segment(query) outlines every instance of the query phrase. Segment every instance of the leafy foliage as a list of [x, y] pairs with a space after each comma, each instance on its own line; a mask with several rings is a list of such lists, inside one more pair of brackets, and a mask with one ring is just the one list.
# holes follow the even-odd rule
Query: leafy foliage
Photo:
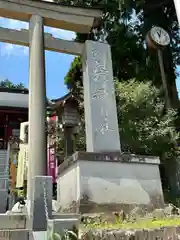
[[64, 231], [65, 232], [61, 234], [55, 233], [53, 233], [49, 227], [48, 232], [48, 240], [77, 240], [78, 238], [77, 229], [75, 229], [75, 226], [74, 228], [75, 230], [71, 230], [73, 231], [65, 229]]
[[23, 83], [15, 84], [8, 80], [8, 79], [4, 79], [6, 80], [0, 81], [0, 88], [6, 88], [13, 89], [26, 90], [26, 89]]
[[[153, 25], [158, 25], [167, 30], [171, 38], [171, 45], [163, 50], [165, 71], [167, 76], [167, 81], [169, 94], [172, 104], [175, 108], [179, 107], [179, 101], [175, 82], [176, 78], [176, 65], [179, 64], [180, 49], [179, 40], [180, 42], [177, 20], [174, 5], [172, 0], [160, 1], [161, 2], [145, 0], [139, 0], [135, 1], [131, 0], [103, 0], [99, 1], [93, 0], [87, 0], [83, 1], [79, 0], [68, 0], [64, 1], [59, 1], [60, 4], [66, 4], [76, 6], [101, 7], [103, 11], [102, 26], [98, 29], [93, 29], [91, 33], [87, 34], [83, 34], [77, 33], [76, 41], [84, 42], [88, 39], [104, 41], [110, 44], [112, 51], [112, 56], [114, 76], [120, 79], [127, 80], [134, 77], [141, 81], [145, 79], [152, 82], [158, 87], [162, 85], [157, 54], [155, 50], [149, 49], [146, 48], [145, 39], [147, 33]], [[65, 82], [74, 89], [82, 84], [82, 72], [79, 58], [76, 58], [73, 63], [70, 70], [71, 74], [68, 73]]]
[[[164, 103], [161, 97], [161, 90], [158, 89], [149, 82], [146, 81], [142, 82], [137, 81], [134, 79], [127, 81], [119, 82], [117, 79], [115, 83], [116, 93], [117, 111], [118, 115], [119, 127], [120, 136], [121, 136], [122, 151], [127, 152], [139, 154], [145, 154], [159, 156], [166, 160], [171, 159], [179, 153], [178, 147], [176, 143], [179, 137], [179, 133], [176, 130], [174, 123], [177, 117], [177, 112], [173, 109], [169, 109], [168, 112], [165, 112]], [[85, 148], [85, 143], [84, 116], [82, 116], [82, 124], [80, 128], [79, 133], [77, 136], [77, 141], [81, 141], [77, 145], [78, 150]]]
[[[82, 94], [83, 81], [82, 80], [82, 62], [80, 57], [76, 57], [73, 62], [72, 62], [68, 73], [65, 78], [65, 84], [67, 85], [68, 89], [70, 89], [77, 98], [79, 99]], [[81, 98], [82, 100], [82, 95]]]
[[176, 130], [174, 124], [177, 115], [176, 110], [170, 109], [166, 114], [164, 108], [164, 103], [160, 97], [161, 96], [161, 92], [149, 82], [143, 82], [139, 83], [133, 79], [127, 82], [120, 82], [116, 81], [116, 89], [117, 109], [120, 129], [120, 133], [123, 151], [128, 152], [142, 154], [147, 154], [159, 156], [166, 159], [171, 156], [170, 152], [174, 154], [175, 149], [177, 148], [176, 143], [179, 137], [179, 135]]
[[180, 219], [176, 216], [170, 215], [172, 216], [167, 216], [163, 218], [155, 218], [154, 216], [153, 221], [151, 218], [145, 217], [141, 219], [139, 219], [135, 221], [115, 221], [114, 223], [106, 221], [103, 222], [99, 221], [92, 223], [86, 225], [85, 228], [90, 231], [89, 232], [93, 230], [93, 231], [98, 230], [103, 230], [103, 231], [111, 229], [119, 229], [123, 230], [138, 229], [156, 229], [168, 227], [172, 226], [176, 226], [180, 224]]

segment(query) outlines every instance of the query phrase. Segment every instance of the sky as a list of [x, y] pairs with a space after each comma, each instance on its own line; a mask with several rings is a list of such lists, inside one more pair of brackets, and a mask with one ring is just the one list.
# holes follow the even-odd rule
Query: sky
[[[14, 83], [23, 83], [28, 89], [28, 81], [29, 75], [28, 77], [29, 67], [29, 48], [0, 42], [0, 80], [8, 79]], [[69, 92], [64, 84], [64, 79], [69, 69], [70, 65], [74, 58], [74, 56], [70, 55], [53, 52], [45, 51], [46, 69], [46, 84], [47, 96], [49, 99], [53, 99], [58, 98]], [[28, 23], [10, 19], [0, 18], [0, 27], [5, 27], [7, 28], [20, 30], [21, 29], [28, 29], [29, 25]], [[47, 27], [45, 27], [45, 32], [51, 33], [55, 37], [68, 40], [73, 40], [76, 34], [73, 32]], [[180, 78], [177, 78], [177, 88], [180, 97]], [[176, 69], [180, 73], [180, 67]]]
[[[6, 43], [0, 43], [0, 81], [5, 79], [9, 79], [12, 83], [23, 83], [28, 89], [28, 83], [29, 75], [28, 77], [29, 67], [29, 48], [21, 46], [14, 45]], [[60, 97], [67, 93], [66, 87], [64, 84], [64, 78], [67, 73], [69, 69], [70, 65], [74, 58], [74, 56], [70, 55], [53, 52], [45, 51], [46, 69], [46, 80], [47, 98], [52, 99]], [[28, 23], [15, 20], [0, 18], [0, 27], [5, 27], [11, 29], [18, 29], [16, 30], [24, 29], [28, 29], [29, 25]], [[45, 27], [45, 32], [51, 33], [55, 37], [63, 39], [70, 40], [74, 39], [76, 33], [72, 32], [48, 27]]]
[[[180, 99], [180, 77], [177, 77], [176, 82], [178, 93]], [[180, 73], [180, 67], [177, 67], [177, 72]]]

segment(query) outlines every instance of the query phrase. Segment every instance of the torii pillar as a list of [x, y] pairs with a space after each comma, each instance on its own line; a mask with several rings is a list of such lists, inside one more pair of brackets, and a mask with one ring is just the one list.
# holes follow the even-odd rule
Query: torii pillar
[[46, 147], [47, 149], [46, 126], [46, 92], [45, 69], [45, 65], [44, 42], [44, 32], [43, 17], [36, 15], [32, 15], [30, 21], [29, 38], [30, 36], [29, 53], [29, 114], [29, 149], [28, 172], [27, 197], [28, 201], [31, 199], [32, 187], [32, 181], [33, 177], [38, 176], [46, 176], [47, 167], [47, 154]]

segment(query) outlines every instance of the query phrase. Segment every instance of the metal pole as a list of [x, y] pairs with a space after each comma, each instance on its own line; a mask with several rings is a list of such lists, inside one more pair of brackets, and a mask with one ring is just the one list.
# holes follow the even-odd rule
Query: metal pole
[[165, 94], [165, 99], [167, 108], [171, 108], [171, 105], [168, 92], [167, 81], [164, 67], [163, 58], [162, 49], [157, 49], [159, 63], [161, 75], [163, 87]]
[[174, 0], [174, 3], [177, 17], [179, 25], [180, 28], [180, 0]]

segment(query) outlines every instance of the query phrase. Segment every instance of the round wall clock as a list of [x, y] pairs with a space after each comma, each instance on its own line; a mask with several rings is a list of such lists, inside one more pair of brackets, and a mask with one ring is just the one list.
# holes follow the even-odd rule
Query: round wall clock
[[154, 27], [149, 31], [148, 36], [148, 43], [152, 48], [152, 46], [157, 48], [158, 46], [160, 47], [164, 47], [169, 45], [170, 43], [170, 37], [168, 33], [162, 28], [157, 26]]

